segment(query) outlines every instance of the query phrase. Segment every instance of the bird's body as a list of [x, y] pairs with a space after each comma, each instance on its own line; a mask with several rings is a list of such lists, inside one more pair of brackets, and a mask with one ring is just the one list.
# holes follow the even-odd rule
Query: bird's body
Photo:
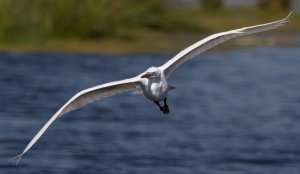
[[163, 72], [157, 67], [152, 67], [148, 69], [150, 69], [154, 72], [155, 71], [158, 73], [156, 77], [152, 78], [141, 78], [140, 86], [142, 89], [143, 93], [149, 100], [158, 102], [163, 100], [167, 97], [168, 91], [169, 89], [167, 80]]
[[[169, 108], [167, 104], [167, 99], [168, 91], [174, 87], [169, 86], [167, 80], [171, 73], [179, 66], [188, 60], [205, 51], [227, 40], [237, 37], [251, 34], [265, 31], [277, 28], [287, 23], [291, 16], [291, 12], [287, 17], [277, 21], [264, 24], [247, 27], [211, 35], [199, 41], [180, 52], [175, 56], [160, 67], [151, 67], [146, 71], [135, 77], [123, 80], [108, 83], [83, 90], [75, 95], [58, 110], [33, 138], [26, 147], [21, 154], [17, 156], [18, 160], [31, 148], [47, 129], [55, 120], [64, 114], [82, 107], [88, 104], [129, 90], [142, 91], [145, 96], [159, 106], [160, 110], [165, 114], [169, 114]], [[165, 102], [163, 106], [159, 105], [161, 101]]]

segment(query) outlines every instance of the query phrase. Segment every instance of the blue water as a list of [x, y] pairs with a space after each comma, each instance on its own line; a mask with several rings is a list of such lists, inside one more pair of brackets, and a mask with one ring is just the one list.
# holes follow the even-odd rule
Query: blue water
[[124, 94], [103, 100], [66, 115], [55, 122], [40, 140], [23, 158], [18, 166], [14, 165], [15, 161], [10, 158], [20, 153], [35, 134], [60, 106], [78, 91], [102, 83], [134, 76], [152, 65], [161, 65], [173, 55], [165, 54], [105, 55], [89, 54], [17, 53], [0, 53], [0, 174], [25, 174], [57, 173], [84, 174], [134, 174], [138, 173], [149, 174], [157, 173], [166, 174], [192, 174], [196, 173], [217, 174], [299, 174], [300, 170], [300, 54], [299, 47], [263, 47], [261, 48], [247, 48], [217, 53], [206, 53], [180, 67], [171, 77], [169, 82], [178, 88], [171, 92], [168, 99], [171, 112], [169, 116], [162, 115], [156, 105], [139, 95]]

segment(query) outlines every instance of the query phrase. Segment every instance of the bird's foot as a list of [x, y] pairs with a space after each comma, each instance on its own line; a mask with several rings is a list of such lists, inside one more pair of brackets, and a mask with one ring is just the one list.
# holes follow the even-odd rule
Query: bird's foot
[[166, 102], [166, 98], [164, 101], [164, 106], [162, 106], [158, 103], [160, 102], [155, 101], [154, 103], [158, 106], [159, 106], [160, 110], [165, 114], [169, 114], [170, 111], [168, 106]]
[[159, 109], [165, 114], [169, 114], [170, 111], [168, 105], [165, 105]]

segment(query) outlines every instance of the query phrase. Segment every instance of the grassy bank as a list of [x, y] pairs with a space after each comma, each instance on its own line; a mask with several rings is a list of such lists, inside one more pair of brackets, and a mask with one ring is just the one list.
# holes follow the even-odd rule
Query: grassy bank
[[[212, 11], [193, 9], [169, 9], [163, 4], [155, 4], [158, 2], [151, 4], [146, 4], [148, 10], [141, 10], [137, 12], [133, 9], [129, 10], [127, 13], [123, 12], [105, 20], [101, 20], [97, 21], [96, 17], [88, 22], [84, 20], [80, 21], [82, 17], [86, 17], [85, 12], [78, 12], [77, 17], [73, 19], [73, 23], [69, 23], [71, 19], [63, 19], [70, 14], [59, 15], [56, 20], [68, 23], [60, 29], [54, 27], [52, 16], [53, 10], [57, 10], [57, 6], [44, 14], [45, 18], [33, 17], [40, 14], [32, 15], [20, 21], [15, 21], [14, 25], [5, 24], [7, 28], [4, 33], [4, 22], [0, 23], [2, 34], [0, 34], [0, 51], [27, 51], [84, 52], [115, 53], [142, 52], [175, 52], [204, 37], [213, 33], [276, 20], [286, 16], [290, 12], [286, 11], [268, 11], [258, 8], [241, 8]], [[281, 37], [273, 37], [272, 44], [277, 44], [287, 43], [286, 39], [282, 39], [282, 35], [289, 35], [289, 33], [298, 33], [300, 28], [299, 17], [296, 15], [288, 25], [271, 32], [267, 32]], [[232, 45], [246, 45], [269, 44], [269, 40], [244, 38], [229, 43]], [[88, 9], [96, 4], [89, 4], [95, 1], [87, 1], [84, 7]], [[137, 4], [129, 4], [136, 9], [139, 9]], [[37, 24], [41, 25], [41, 29], [30, 30], [39, 26]], [[31, 21], [27, 27], [22, 26], [27, 24], [26, 20]], [[121, 8], [114, 4], [112, 9]], [[140, 14], [144, 19], [136, 19]], [[173, 11], [172, 15], [167, 12], [169, 10]], [[95, 12], [94, 16], [101, 15]], [[32, 23], [33, 18], [37, 21]], [[132, 20], [136, 22], [127, 22]], [[136, 1], [128, 1], [133, 3]], [[98, 21], [101, 25], [97, 25]], [[62, 18], [62, 21], [57, 19]], [[16, 30], [16, 33], [11, 32]], [[107, 22], [103, 24], [103, 21]]]

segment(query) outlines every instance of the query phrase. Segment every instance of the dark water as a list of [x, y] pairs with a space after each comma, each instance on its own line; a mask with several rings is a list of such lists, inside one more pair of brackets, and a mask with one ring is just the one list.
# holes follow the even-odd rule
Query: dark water
[[153, 103], [138, 95], [124, 94], [95, 103], [65, 116], [55, 122], [41, 139], [23, 158], [17, 168], [11, 158], [20, 153], [35, 134], [50, 117], [65, 101], [79, 90], [109, 81], [122, 79], [136, 75], [151, 65], [160, 65], [172, 55], [108, 55], [72, 54], [40, 54], [0, 53], [0, 173], [22, 174], [59, 173], [81, 174], [102, 173], [134, 174], [138, 173], [149, 174], [157, 173], [168, 174], [192, 174], [196, 173], [215, 174], [300, 174], [300, 54], [299, 47], [287, 47], [243, 49], [220, 53], [207, 53], [187, 63], [175, 72], [169, 81], [178, 88], [169, 94], [170, 115], [165, 117]]

